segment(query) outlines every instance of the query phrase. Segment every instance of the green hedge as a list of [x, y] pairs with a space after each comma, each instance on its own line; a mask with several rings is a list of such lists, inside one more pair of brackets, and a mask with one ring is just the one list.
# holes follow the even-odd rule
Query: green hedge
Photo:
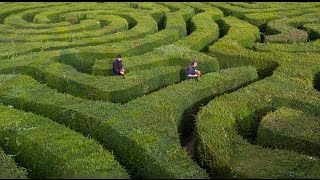
[[265, 41], [266, 42], [288, 43], [307, 42], [308, 38], [308, 32], [298, 29], [299, 28], [303, 27], [303, 24], [308, 23], [320, 22], [319, 21], [319, 12], [315, 12], [313, 13], [305, 14], [298, 16], [288, 18], [286, 17], [279, 19], [271, 21], [267, 24], [266, 28], [266, 32], [270, 34], [276, 34], [274, 35], [270, 35], [266, 36]]
[[[137, 40], [132, 42], [130, 41], [121, 43], [107, 44], [105, 46], [110, 46], [114, 45], [120, 47], [113, 47], [110, 49], [118, 51], [116, 53], [112, 53], [108, 56], [114, 56], [114, 54], [120, 53], [127, 50], [131, 45], [132, 51], [126, 53], [130, 54], [133, 53], [133, 54], [146, 52], [155, 47], [164, 44], [172, 42], [186, 35], [185, 22], [179, 18], [179, 14], [186, 20], [192, 16], [193, 11], [183, 11], [182, 13], [177, 13], [169, 14], [167, 18], [167, 23], [166, 28], [169, 30], [162, 32], [160, 32], [142, 39]], [[34, 44], [35, 43], [19, 44], [13, 44], [15, 51], [11, 50], [11, 53], [6, 50], [5, 51], [7, 55], [1, 58], [6, 58], [10, 57], [9, 53], [13, 56], [16, 55], [20, 55], [32, 52], [36, 52], [44, 50], [56, 50], [62, 48], [66, 48], [72, 45], [71, 47], [74, 47], [86, 45], [93, 45], [118, 40], [121, 36], [121, 39], [125, 39], [131, 36], [137, 37], [141, 37], [142, 35], [146, 35], [146, 32], [148, 33], [152, 32], [152, 28], [143, 31], [147, 31], [142, 33], [140, 28], [144, 29], [151, 26], [144, 24], [138, 23], [139, 28], [135, 28], [135, 30], [130, 33], [119, 33], [116, 37], [112, 36], [108, 36], [108, 38], [103, 37], [95, 38], [94, 37], [85, 39], [83, 41], [71, 43], [67, 42], [60, 42], [62, 43], [54, 42], [40, 43]], [[138, 47], [140, 46], [140, 50], [144, 49], [143, 52], [133, 51]], [[177, 37], [173, 30], [180, 32]], [[88, 47], [88, 52], [96, 52]], [[142, 19], [139, 15], [138, 19]], [[97, 52], [97, 56], [99, 56], [99, 52]], [[35, 39], [41, 39], [40, 37]], [[134, 35], [137, 33], [139, 35]]]
[[[177, 85], [167, 87], [155, 93], [137, 99], [128, 103], [123, 107], [119, 107], [114, 104], [103, 102], [91, 101], [73, 97], [69, 95], [61, 94], [45, 86], [26, 76], [11, 76], [11, 78], [2, 78], [0, 89], [0, 98], [2, 103], [36, 113], [44, 115], [73, 129], [92, 136], [114, 152], [121, 163], [129, 170], [135, 174], [141, 175], [146, 178], [157, 178], [161, 177], [166, 178], [203, 178], [207, 177], [204, 171], [199, 168], [188, 156], [186, 152], [180, 146], [177, 130], [185, 110], [198, 101], [240, 86], [257, 78], [256, 70], [253, 68], [237, 68], [235, 69], [225, 70], [220, 73], [209, 73], [203, 76], [199, 82], [193, 80], [183, 82]], [[155, 115], [145, 112], [156, 112], [160, 115]]]
[[[92, 101], [75, 97], [67, 94], [58, 93], [57, 90], [52, 89], [36, 81], [28, 76], [15, 75], [15, 76], [2, 75], [1, 84], [1, 95], [7, 91], [6, 89], [16, 87], [16, 91], [10, 91], [14, 93], [6, 97], [2, 96], [1, 102], [10, 103], [14, 107], [18, 107], [27, 111], [31, 111], [62, 123], [69, 127], [72, 126], [76, 131], [80, 131], [85, 134], [88, 134], [90, 129], [95, 125], [100, 123], [101, 120], [110, 118], [114, 114], [118, 113], [119, 109], [118, 105], [113, 103], [96, 101]], [[21, 99], [16, 101], [13, 97], [19, 94]], [[34, 101], [33, 97], [38, 97], [38, 101]], [[2, 86], [3, 83], [7, 83], [7, 87]]]
[[[8, 16], [3, 23], [11, 25], [17, 28], [24, 28], [43, 29], [61, 26], [67, 26], [71, 24], [68, 22], [60, 22], [50, 23], [53, 21], [49, 18], [56, 19], [51, 17], [57, 15], [72, 11], [97, 10], [96, 9], [106, 10], [104, 8], [109, 8], [113, 9], [120, 8], [122, 9], [130, 6], [123, 4], [124, 5], [116, 4], [109, 4], [101, 5], [101, 4], [86, 2], [88, 3], [58, 3], [60, 4], [52, 3], [44, 3], [45, 8], [39, 7], [41, 8], [35, 8], [31, 9], [18, 13]], [[28, 16], [33, 18], [27, 19], [27, 21], [23, 18]], [[51, 6], [50, 7], [49, 11], [47, 6]], [[10, 6], [16, 6], [14, 4]]]
[[211, 6], [211, 5], [199, 2], [186, 2], [181, 4], [188, 6], [189, 6], [193, 8], [194, 8], [196, 14], [201, 13], [205, 11], [209, 11], [213, 9], [216, 9]]
[[48, 7], [57, 5], [58, 6], [66, 4], [70, 4], [68, 3], [33, 3], [23, 3], [21, 2], [17, 4], [4, 4], [2, 5], [3, 9], [1, 10], [0, 17], [0, 23], [3, 23], [5, 18], [7, 18], [9, 15], [19, 13], [29, 9], [39, 8], [44, 7]]
[[[42, 42], [10, 43], [8, 45], [7, 41], [4, 41], [2, 48], [5, 48], [1, 52], [0, 60], [1, 59], [11, 58], [13, 56], [27, 54], [33, 52], [45, 51], [52, 50], [61, 50], [66, 48], [87, 46], [90, 45], [96, 45], [124, 40], [130, 40], [140, 38], [157, 31], [157, 24], [152, 17], [146, 15], [142, 13], [128, 13], [120, 12], [114, 14], [117, 14], [122, 17], [126, 18], [128, 20], [133, 19], [137, 21], [137, 25], [128, 31], [124, 31], [113, 34], [97, 37], [91, 37], [85, 38], [80, 41], [66, 42], [68, 41], [62, 42]], [[23, 36], [21, 36], [14, 40], [17, 41], [24, 41]]]
[[27, 179], [27, 172], [25, 169], [18, 166], [17, 165], [14, 161], [12, 157], [10, 157], [10, 155], [5, 154], [5, 153], [0, 147], [0, 179]]
[[[264, 97], [267, 101], [268, 94], [252, 94], [244, 93], [240, 97], [235, 96], [222, 97], [208, 104], [198, 115], [196, 123], [196, 145], [197, 143], [196, 151], [200, 164], [208, 170], [211, 176], [217, 177], [264, 178], [316, 178], [320, 176], [318, 169], [319, 167], [319, 159], [315, 158], [311, 159], [307, 156], [289, 151], [265, 149], [258, 146], [252, 145], [242, 138], [237, 132], [239, 123], [240, 124], [250, 132], [250, 126], [255, 126], [255, 119], [251, 118], [261, 109], [269, 108], [269, 105], [265, 106], [263, 100]], [[271, 88], [272, 86], [260, 86], [260, 88]], [[250, 102], [243, 102], [247, 99], [251, 99]], [[250, 123], [248, 128], [243, 126]], [[249, 92], [255, 90], [245, 89]], [[262, 101], [264, 104], [256, 103]], [[250, 118], [252, 122], [247, 122]], [[243, 120], [239, 121], [240, 117]]]
[[[220, 68], [224, 68], [240, 66], [251, 65], [255, 66], [258, 70], [261, 77], [271, 75], [270, 72], [281, 64], [281, 66], [285, 65], [289, 65], [289, 63], [297, 62], [297, 59], [302, 59], [309, 63], [317, 59], [319, 57], [311, 53], [307, 53], [297, 52], [296, 54], [292, 54], [278, 51], [272, 52], [256, 52], [250, 49], [246, 49], [245, 47], [252, 47], [254, 43], [253, 33], [250, 34], [249, 28], [251, 27], [251, 30], [256, 29], [253, 31], [258, 33], [258, 29], [252, 26], [246, 22], [232, 17], [223, 18], [222, 25], [225, 26], [224, 24], [230, 26], [227, 35], [217, 41], [216, 43], [209, 47], [209, 54], [217, 58], [219, 62]], [[252, 37], [250, 38], [246, 38], [248, 41], [244, 41], [245, 37]], [[308, 70], [311, 66], [306, 66]], [[243, 40], [244, 42], [239, 41]], [[300, 64], [304, 66], [306, 65]], [[317, 41], [313, 42], [316, 43]]]
[[124, 3], [120, 3], [114, 4], [115, 3], [102, 4], [98, 4], [94, 2], [85, 2], [81, 3], [73, 3], [68, 6], [69, 5], [58, 7], [60, 8], [50, 8], [49, 10], [38, 13], [34, 18], [32, 22], [40, 24], [43, 23], [56, 23], [61, 21], [65, 21], [66, 16], [63, 15], [67, 14], [72, 11], [77, 13], [81, 13], [81, 11], [88, 11], [86, 12], [93, 10], [103, 10], [105, 11], [107, 7], [109, 9], [107, 10], [116, 9], [123, 9], [129, 11], [129, 7], [128, 4]]
[[296, 110], [288, 108], [280, 108], [264, 117], [261, 122], [257, 134], [257, 143], [263, 146], [270, 146], [279, 148], [290, 149], [298, 151], [298, 152], [319, 155], [319, 151], [320, 146], [319, 142], [319, 130], [320, 124], [319, 118], [311, 116], [307, 114], [300, 110]]
[[[276, 149], [274, 150], [250, 144], [248, 140], [254, 144], [259, 121], [267, 112], [286, 106], [291, 106], [299, 109], [317, 112], [316, 108], [307, 108], [303, 102], [310, 102], [309, 100], [314, 99], [314, 103], [318, 100], [312, 86], [312, 71], [308, 69], [301, 69], [301, 63], [308, 67], [312, 67], [303, 58], [300, 64], [289, 64], [281, 66], [274, 72], [272, 76], [254, 83], [236, 92], [218, 97], [207, 104], [198, 114], [196, 121], [196, 153], [199, 164], [203, 167], [210, 173], [211, 177], [266, 178], [319, 178], [320, 176], [318, 169], [320, 164], [318, 157], [311, 157], [290, 151]], [[319, 63], [315, 69], [319, 70]], [[284, 97], [290, 100], [285, 101]]]
[[300, 3], [289, 2], [267, 3], [262, 3], [262, 2], [251, 4], [239, 2], [209, 2], [207, 3], [222, 10], [226, 16], [231, 15], [241, 19], [245, 18], [245, 15], [249, 13], [266, 12], [271, 12], [284, 11], [300, 9], [306, 9], [310, 8], [319, 7], [320, 3], [312, 3], [314, 2], [309, 3], [307, 2], [302, 4]]
[[[239, 2], [228, 2], [228, 4], [232, 5], [239, 8], [245, 8], [251, 10], [262, 10], [266, 8], [270, 8], [275, 6], [273, 5], [275, 4], [262, 2], [260, 3], [255, 3]], [[279, 2], [278, 5], [280, 5]]]
[[[171, 45], [162, 46], [158, 48], [156, 48], [152, 51], [139, 56], [124, 57], [123, 64], [128, 72], [133, 71], [138, 71], [155, 68], [163, 66], [180, 66], [185, 69], [186, 69], [193, 59], [196, 59], [198, 62], [198, 68], [204, 73], [211, 72], [219, 70], [219, 65], [216, 58], [191, 50], [186, 48], [171, 44]], [[93, 74], [98, 75], [108, 76], [112, 74], [112, 58], [109, 59], [97, 60], [92, 68], [93, 70]]]
[[[36, 29], [32, 28], [26, 29], [21, 33], [24, 35], [58, 35], [67, 30], [68, 29], [72, 30], [73, 29], [77, 29], [80, 27], [79, 24], [70, 25], [70, 22], [68, 22], [65, 18], [70, 16], [72, 17], [76, 17], [80, 20], [82, 21], [91, 19], [91, 20], [99, 18], [107, 20], [106, 17], [114, 15], [118, 15], [122, 17], [123, 19], [122, 15], [129, 15], [133, 17], [131, 18], [124, 18], [128, 20], [129, 26], [130, 27], [137, 25], [137, 23], [136, 18], [140, 23], [144, 22], [137, 19], [136, 16], [144, 14], [145, 16], [146, 14], [147, 13], [139, 12], [134, 12], [130, 11], [124, 12], [119, 12], [113, 9], [111, 9], [107, 12], [100, 9], [96, 9], [98, 10], [84, 11], [79, 11], [76, 15], [74, 12], [64, 14], [59, 16], [56, 25], [59, 21], [59, 23], [68, 23], [63, 25], [50, 28], [42, 29]], [[8, 33], [13, 34], [19, 32], [19, 28], [10, 27], [10, 28], [4, 30], [5, 33]], [[18, 36], [16, 40], [19, 40]], [[20, 40], [21, 41], [24, 39]]]
[[236, 41], [239, 45], [243, 46], [243, 47], [251, 49], [252, 47], [252, 43], [258, 40], [260, 36], [259, 29], [256, 27], [252, 25], [247, 22], [234, 17], [226, 17], [221, 19], [225, 22], [223, 22], [223, 26], [227, 26], [230, 28], [227, 28], [228, 30], [227, 34], [221, 39], [221, 41], [225, 41], [230, 40]]
[[[156, 90], [162, 87], [184, 80], [186, 76], [186, 67], [176, 66], [166, 66], [142, 70], [138, 70], [128, 71], [124, 78], [121, 76], [113, 76], [107, 77], [99, 76], [95, 76], [88, 74], [80, 73], [70, 66], [58, 63], [52, 62], [52, 60], [58, 52], [49, 54], [53, 57], [50, 57], [48, 53], [37, 54], [31, 57], [36, 60], [26, 61], [22, 56], [21, 61], [16, 61], [12, 63], [14, 61], [3, 61], [3, 65], [0, 69], [0, 73], [18, 73], [30, 75], [40, 82], [44, 83], [60, 92], [67, 93], [80, 97], [90, 99], [101, 100], [124, 103], [138, 97]], [[206, 68], [203, 72], [210, 72], [211, 68]], [[212, 69], [217, 70], [217, 66], [212, 67]], [[217, 65], [215, 60], [212, 64]]]
[[[201, 40], [198, 47], [190, 46], [197, 41], [190, 40], [199, 28], [186, 38], [187, 32], [186, 25], [190, 19], [195, 28], [198, 21], [210, 17], [203, 15], [211, 11], [195, 3], [189, 9], [188, 4], [171, 3], [146, 3], [139, 6], [132, 3], [123, 6], [133, 6], [144, 12], [135, 14], [133, 9], [121, 16], [129, 21], [129, 30], [117, 33], [117, 35], [87, 38], [80, 42], [59, 42], [15, 44], [3, 43], [0, 49], [2, 59], [33, 52], [75, 47], [65, 51], [45, 53], [40, 53], [43, 57], [39, 59], [38, 53], [9, 60], [1, 61], [0, 71], [4, 73], [22, 72], [31, 75], [36, 79], [49, 85], [74, 94], [88, 92], [94, 97], [97, 92], [94, 85], [99, 84], [97, 88], [104, 87], [103, 80], [111, 77], [95, 77], [77, 72], [69, 66], [51, 62], [59, 57], [80, 71], [97, 75], [109, 75], [111, 60], [119, 53], [125, 52], [124, 64], [133, 82], [145, 83], [137, 79], [143, 73], [148, 74], [147, 78], [154, 77], [147, 88], [160, 87], [162, 72], [169, 69], [174, 75], [166, 77], [172, 82], [171, 78], [178, 78], [180, 68], [184, 71], [192, 59], [200, 60], [199, 67], [204, 75], [200, 81], [186, 81], [132, 101], [123, 106], [105, 102], [91, 101], [62, 94], [23, 76], [0, 83], [0, 98], [3, 103], [49, 117], [74, 129], [93, 136], [116, 154], [120, 161], [134, 175], [140, 175], [144, 178], [188, 178], [207, 177], [204, 171], [193, 162], [181, 148], [178, 137], [184, 122], [184, 115], [189, 112], [190, 106], [206, 101], [216, 95], [233, 89], [254, 79], [250, 67], [246, 76], [244, 71], [236, 70], [229, 74], [208, 73], [219, 69], [215, 58], [174, 45], [167, 45], [180, 39], [181, 44], [198, 50], [208, 44]], [[320, 69], [317, 63], [319, 56], [298, 52], [294, 54], [274, 52], [254, 52], [254, 42], [259, 40], [259, 30], [250, 24], [232, 17], [222, 18], [222, 29], [228, 29], [228, 34], [210, 47], [209, 54], [217, 57], [222, 68], [251, 65], [255, 66], [260, 74], [274, 74], [269, 78], [242, 90], [236, 95], [229, 94], [231, 98], [222, 99], [217, 105], [210, 105], [211, 111], [200, 115], [206, 122], [198, 126], [206, 129], [198, 138], [197, 151], [201, 164], [209, 170], [211, 176], [220, 175], [231, 175], [227, 177], [272, 178], [318, 178], [319, 159], [284, 150], [273, 150], [250, 144], [239, 135], [254, 141], [257, 128], [257, 120], [273, 109], [289, 106], [302, 110], [315, 116], [319, 115], [319, 103], [310, 100], [319, 100], [312, 86], [312, 74]], [[317, 4], [307, 3], [300, 6], [277, 3], [280, 7], [265, 4], [260, 9], [258, 4], [238, 3], [206, 3], [206, 5], [221, 6], [224, 13], [231, 13], [244, 19], [249, 12], [279, 12], [291, 9], [313, 7]], [[49, 21], [59, 24], [59, 13], [72, 16], [65, 6], [62, 11], [57, 8], [51, 12], [38, 14], [37, 19], [44, 22]], [[135, 25], [134, 18], [144, 16], [151, 19], [152, 28], [142, 33], [129, 35], [140, 23]], [[23, 26], [30, 20], [36, 11], [30, 11], [17, 18]], [[94, 18], [95, 13], [103, 15], [92, 5], [92, 14], [88, 13], [87, 18]], [[126, 43], [135, 38], [138, 46], [137, 52], [134, 44]], [[158, 28], [161, 32], [145, 37], [146, 34], [156, 32]], [[127, 96], [132, 97], [132, 93], [141, 92], [142, 88], [138, 89]], [[104, 46], [117, 45], [117, 47], [108, 47], [106, 54]], [[127, 39], [123, 42], [113, 43], [118, 39]], [[151, 26], [141, 26], [141, 31]], [[7, 24], [0, 28], [5, 29], [11, 25]], [[37, 27], [45, 27], [50, 25], [41, 24]], [[181, 66], [171, 68], [165, 66]], [[119, 95], [118, 99], [126, 98]], [[169, 7], [160, 10], [162, 6]], [[133, 155], [128, 158], [128, 152]], [[166, 45], [159, 48], [154, 48], [162, 45]], [[64, 84], [68, 85], [66, 91]], [[192, 88], [192, 92], [186, 91]], [[200, 91], [204, 93], [192, 93]], [[195, 12], [200, 13], [194, 16]], [[155, 38], [149, 41], [150, 37]], [[273, 71], [278, 66], [277, 70]]]
[[[182, 3], [178, 2], [168, 2], [170, 3], [162, 2], [157, 2], [157, 4], [163, 5], [165, 7], [169, 8], [171, 12], [185, 12], [190, 13], [190, 11], [193, 15], [195, 13], [193, 8], [190, 7]], [[192, 18], [190, 17], [186, 19]], [[184, 17], [186, 17], [185, 15]]]
[[[279, 4], [269, 4], [261, 3], [255, 4], [260, 8], [248, 8], [236, 5], [240, 3], [234, 4], [226, 2], [214, 2], [216, 3], [211, 2], [207, 4], [209, 4], [222, 10], [226, 16], [230, 15], [242, 19], [244, 18], [245, 14], [249, 13], [260, 12], [278, 11], [282, 9], [288, 9], [288, 7], [282, 6]], [[297, 9], [297, 6], [293, 6], [295, 7], [290, 7], [296, 9]], [[261, 6], [265, 8], [261, 10]]]
[[[131, 156], [129, 161], [140, 169], [149, 178], [159, 177], [166, 178], [180, 178], [184, 177], [189, 178], [195, 178], [200, 177], [190, 174], [184, 174], [189, 171], [186, 162], [173, 157], [187, 157], [186, 152], [181, 151], [181, 147], [176, 133], [171, 132], [182, 131], [181, 125], [184, 121], [184, 114], [186, 110], [190, 108], [193, 104], [198, 103], [226, 91], [231, 90], [237, 87], [241, 84], [244, 84], [256, 79], [257, 75], [254, 68], [234, 68], [236, 69], [224, 70], [219, 73], [209, 73], [203, 76], [200, 82], [194, 81], [186, 81], [177, 85], [168, 87], [160, 91], [156, 92], [144, 97], [139, 98], [126, 104], [127, 110], [124, 111], [122, 116], [107, 121], [104, 126], [111, 125], [117, 128], [121, 132], [129, 132], [134, 139], [130, 140], [139, 144], [144, 149], [154, 149], [155, 152], [149, 154], [149, 160], [147, 160], [147, 167], [152, 168], [152, 172], [158, 172], [149, 176], [144, 166], [145, 161], [141, 162], [138, 161], [142, 154], [138, 147], [132, 146], [130, 153]], [[112, 147], [116, 148], [121, 157], [128, 153], [123, 147], [113, 142], [107, 142]], [[169, 164], [169, 157], [177, 160], [176, 167]], [[158, 154], [168, 148], [169, 143], [171, 149], [167, 154]], [[170, 167], [172, 174], [169, 175], [165, 170], [166, 167]], [[157, 158], [158, 164], [153, 164], [151, 158]], [[134, 145], [130, 141], [126, 141], [126, 144]], [[132, 133], [132, 128], [136, 129]], [[166, 138], [162, 136], [166, 133]], [[147, 134], [140, 132], [149, 132]], [[153, 128], [149, 129], [151, 125]]]
[[36, 178], [125, 178], [129, 178], [129, 176], [125, 170], [119, 164], [111, 153], [104, 150], [102, 146], [97, 144], [95, 141], [87, 139], [78, 133], [74, 132], [62, 125], [60, 125], [46, 118], [29, 113], [22, 112], [17, 110], [11, 109], [5, 106], [0, 105], [1, 123], [0, 140], [3, 148], [14, 154], [18, 154], [16, 158], [19, 163], [30, 170], [29, 177]]
[[143, 12], [152, 16], [157, 23], [158, 25], [158, 31], [162, 30], [165, 28], [166, 14], [166, 13], [171, 11], [167, 8], [162, 5], [150, 2], [143, 2], [139, 3], [135, 2], [131, 2], [128, 4], [130, 4], [129, 6], [135, 9], [139, 9], [139, 12]]
[[192, 33], [188, 36], [177, 41], [178, 42], [172, 43], [175, 45], [181, 46], [194, 50], [199, 51], [203, 49], [208, 46], [219, 37], [219, 30], [218, 25], [213, 21], [215, 21], [222, 18], [223, 14], [220, 10], [216, 8], [212, 8], [212, 10], [208, 11], [206, 11], [203, 13], [198, 14], [192, 17], [190, 24], [191, 24], [190, 30]]
[[[66, 26], [70, 24], [71, 23], [64, 22], [52, 24], [36, 24], [28, 22], [27, 20], [22, 17], [27, 17], [25, 16], [30, 15], [32, 16], [42, 11], [45, 11], [48, 7], [44, 8], [37, 8], [31, 9], [18, 13], [16, 13], [5, 18], [4, 23], [5, 24], [11, 25], [12, 27], [19, 28], [32, 28], [39, 29], [56, 27], [61, 26]], [[62, 6], [64, 6], [63, 4]]]
[[218, 2], [212, 3], [207, 3], [215, 7], [216, 7], [223, 11], [223, 12], [225, 16], [231, 15], [239, 18], [243, 18], [245, 13], [252, 12], [256, 12], [256, 10], [248, 9], [241, 7], [234, 6], [226, 2]]
[[211, 46], [209, 47], [208, 54], [216, 57], [219, 63], [221, 69], [230, 67], [245, 66], [250, 65], [254, 66], [258, 69], [259, 75], [264, 76], [269, 73], [273, 69], [279, 65], [277, 61], [283, 54], [276, 53], [272, 52], [269, 53], [255, 52], [252, 50], [245, 48], [253, 48], [253, 44], [259, 37], [259, 29], [245, 21], [243, 21], [234, 17], [226, 17], [222, 19], [221, 24], [222, 28], [228, 30], [226, 35]]
[[[64, 31], [69, 30], [78, 31], [79, 28], [82, 28], [86, 25], [81, 25], [77, 24], [83, 21], [91, 19], [95, 19], [100, 16], [100, 17], [100, 18], [105, 19], [106, 18], [101, 17], [101, 15], [114, 15], [118, 14], [115, 8], [110, 8], [108, 12], [104, 11], [101, 7], [97, 7], [96, 9], [86, 10], [82, 8], [77, 12], [69, 12], [67, 11], [56, 14], [53, 14], [50, 18], [50, 19], [46, 17], [47, 21], [50, 21], [51, 24], [60, 24], [60, 26], [55, 25], [55, 26], [48, 28], [39, 29], [33, 28], [28, 28], [24, 29], [21, 33], [25, 35], [35, 35], [39, 34], [40, 35], [47, 34], [56, 35], [63, 32], [64, 29]], [[21, 15], [22, 19], [26, 21], [25, 24], [28, 25], [28, 23], [32, 22], [35, 16], [39, 15], [38, 10], [34, 10], [29, 12]], [[13, 34], [19, 31], [20, 27], [11, 27], [5, 30], [6, 33], [11, 33]], [[140, 12], [135, 12], [127, 10], [126, 14], [136, 14]], [[70, 24], [73, 22], [68, 18], [74, 18], [75, 22], [75, 24]], [[43, 10], [39, 13], [48, 12], [50, 11], [45, 11]], [[97, 15], [96, 17], [92, 15]], [[20, 25], [23, 26], [23, 24]]]
[[310, 52], [319, 53], [320, 51], [320, 40], [316, 40], [316, 41], [305, 43], [300, 42], [300, 43], [289, 44], [277, 43], [258, 43], [254, 44], [254, 47], [256, 51], [267, 52], [280, 52], [297, 53], [301, 53]]
[[263, 26], [272, 20], [281, 18], [285, 16], [289, 18], [293, 16], [296, 16], [308, 13], [318, 12], [318, 8], [305, 8], [303, 9], [297, 9], [281, 11], [267, 12], [261, 12], [249, 13], [244, 15], [244, 20], [245, 20], [256, 26], [261, 27]]
[[[11, 33], [14, 32], [9, 31], [10, 34], [7, 33], [0, 36], [2, 42], [9, 41], [23, 41], [27, 42], [40, 41], [44, 42], [45, 41], [74, 41], [79, 40], [79, 38], [96, 37], [104, 36], [110, 34], [120, 32], [128, 29], [128, 22], [123, 18], [117, 16], [111, 15], [107, 15], [103, 17], [100, 17], [96, 15], [96, 19], [90, 19], [81, 21], [81, 25], [75, 25], [71, 27], [59, 27], [53, 28], [49, 31], [44, 32], [44, 34], [34, 32], [33, 34], [29, 34], [23, 35], [18, 37]], [[104, 24], [108, 24], [109, 25], [103, 28]]]
[[236, 139], [231, 143], [234, 143], [235, 145], [233, 152], [233, 158], [232, 162], [234, 175], [229, 178], [245, 178], [278, 179], [316, 179], [320, 177], [318, 169], [320, 168], [318, 158], [299, 154], [295, 152], [288, 151], [276, 149], [274, 150], [272, 149], [262, 148], [259, 146], [255, 146], [243, 141]]
[[155, 69], [136, 71], [127, 73], [124, 78], [121, 76], [106, 77], [89, 75], [77, 72], [75, 69], [59, 63], [55, 63], [47, 66], [43, 71], [46, 77], [46, 83], [51, 87], [59, 90], [59, 92], [66, 92], [79, 97], [91, 99], [125, 103], [126, 102], [153, 91], [167, 85], [179, 82], [183, 78], [185, 74], [180, 66], [170, 67], [163, 67]]
[[285, 17], [285, 18], [274, 20], [267, 24], [266, 28], [266, 32], [269, 34], [275, 34], [273, 35], [267, 35], [265, 38], [265, 42], [272, 43], [292, 43], [303, 42], [307, 42], [308, 37], [308, 33], [302, 30], [296, 29], [298, 27], [293, 27], [288, 24], [288, 20], [290, 23], [291, 17], [290, 19]]
[[113, 58], [120, 54], [124, 57], [138, 55], [143, 54], [159, 46], [169, 44], [173, 42], [186, 35], [186, 26], [185, 22], [180, 13], [172, 13], [167, 15], [166, 29], [157, 33], [147, 36], [143, 38], [129, 41], [123, 41], [119, 43], [114, 43], [106, 44], [95, 46], [88, 46], [81, 48], [74, 48], [68, 49], [61, 51], [61, 62], [66, 64], [71, 65], [80, 71], [85, 72], [91, 72], [91, 68], [96, 60], [106, 58]]
[[319, 38], [320, 36], [320, 23], [307, 23], [303, 25], [303, 28], [307, 30], [309, 34], [309, 38], [313, 40]]

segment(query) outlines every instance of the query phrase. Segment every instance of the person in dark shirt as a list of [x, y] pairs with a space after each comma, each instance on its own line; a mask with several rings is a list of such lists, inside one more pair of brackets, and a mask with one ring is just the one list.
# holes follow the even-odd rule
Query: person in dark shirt
[[122, 60], [121, 55], [118, 55], [116, 59], [114, 59], [113, 64], [112, 74], [113, 76], [118, 75], [123, 75], [125, 74], [125, 70], [122, 64]]
[[187, 70], [187, 75], [186, 79], [188, 80], [193, 79], [198, 79], [200, 77], [201, 73], [200, 71], [195, 69], [197, 65], [197, 62], [195, 61], [193, 61], [189, 66]]

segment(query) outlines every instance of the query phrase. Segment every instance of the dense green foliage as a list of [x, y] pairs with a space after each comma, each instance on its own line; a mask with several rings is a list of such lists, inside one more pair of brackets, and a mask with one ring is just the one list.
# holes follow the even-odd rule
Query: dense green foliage
[[13, 154], [17, 154], [16, 160], [25, 167], [31, 170], [30, 175], [33, 178], [119, 178], [121, 179], [129, 177], [123, 168], [114, 159], [111, 153], [105, 151], [102, 146], [97, 144], [95, 141], [87, 139], [81, 135], [69, 129], [62, 125], [55, 123], [51, 120], [31, 113], [27, 113], [12, 109], [11, 109], [2, 105], [0, 107], [1, 122], [0, 129], [0, 141], [6, 150]]
[[25, 169], [17, 166], [13, 159], [10, 155], [6, 154], [5, 153], [1, 148], [0, 151], [0, 163], [1, 161], [0, 168], [0, 179], [26, 179], [27, 177], [27, 173]]
[[[0, 2], [0, 178], [168, 178], [172, 179], [189, 178], [320, 178], [319, 144], [320, 88], [320, 40], [320, 2], [295, 3], [291, 2], [254, 3], [242, 2], [89, 2], [75, 3], [69, 2], [47, 3]], [[122, 55], [123, 63], [126, 70], [126, 76], [112, 76], [112, 62], [118, 54]], [[193, 60], [197, 61], [201, 77], [194, 80], [186, 80], [187, 68]], [[261, 41], [261, 33], [265, 33], [265, 40]]]

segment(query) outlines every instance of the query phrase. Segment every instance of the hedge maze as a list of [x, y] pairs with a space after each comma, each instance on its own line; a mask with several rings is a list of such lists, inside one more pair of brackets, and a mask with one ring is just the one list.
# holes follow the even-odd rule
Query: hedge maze
[[[293, 3], [192, 2], [186, 3], [176, 2], [68, 3], [2, 3], [0, 14], [0, 178], [118, 178], [122, 179], [157, 178], [320, 178], [320, 93], [320, 57], [319, 53], [320, 19], [320, 2]], [[111, 76], [113, 60], [118, 54], [122, 55], [127, 74], [123, 77]], [[194, 58], [203, 75], [200, 80], [185, 81], [187, 67]], [[265, 33], [265, 42], [260, 42], [260, 33]]]

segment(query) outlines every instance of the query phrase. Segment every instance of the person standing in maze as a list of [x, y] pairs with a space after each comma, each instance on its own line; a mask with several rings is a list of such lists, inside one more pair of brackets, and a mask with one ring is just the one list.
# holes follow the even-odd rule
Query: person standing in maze
[[188, 80], [193, 79], [197, 79], [199, 80], [200, 75], [201, 77], [201, 73], [200, 71], [195, 69], [197, 67], [197, 63], [194, 59], [191, 64], [189, 66], [187, 70], [187, 75], [186, 79]]
[[124, 76], [125, 74], [125, 70], [122, 64], [122, 60], [121, 55], [118, 55], [116, 59], [114, 59], [113, 64], [112, 74], [113, 76], [117, 75], [121, 75]]

